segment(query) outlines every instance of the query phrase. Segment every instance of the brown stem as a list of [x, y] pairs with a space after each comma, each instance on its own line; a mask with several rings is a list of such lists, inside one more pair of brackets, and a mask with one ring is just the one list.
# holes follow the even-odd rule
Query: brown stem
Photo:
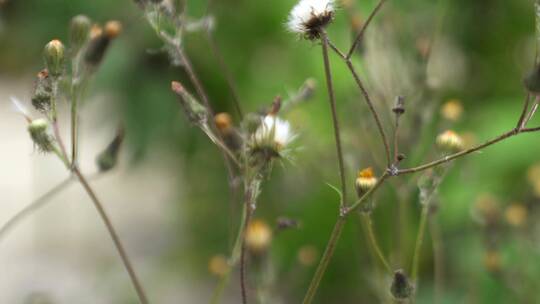
[[367, 28], [373, 19], [379, 11], [384, 3], [387, 1], [385, 0], [380, 0], [378, 4], [371, 13], [359, 32], [354, 41], [346, 57], [344, 58], [349, 59], [351, 58], [354, 51], [357, 47], [358, 44], [361, 40], [362, 39]]
[[149, 304], [148, 300], [142, 286], [139, 281], [137, 276], [124, 248], [110, 219], [97, 196], [85, 177], [80, 171], [78, 167], [73, 167], [73, 172], [77, 177], [83, 187], [89, 196], [103, 221], [112, 239], [133, 284], [141, 304]]
[[531, 94], [529, 93], [527, 93], [527, 95], [525, 99], [524, 104], [520, 117], [516, 126], [516, 128], [523, 128], [523, 123], [525, 118], [527, 114], [528, 107], [530, 102]]
[[321, 30], [322, 52], [328, 93], [329, 97], [329, 101], [331, 109], [334, 133], [336, 147], [338, 159], [339, 171], [341, 182], [341, 186], [342, 196], [340, 204], [341, 208], [346, 206], [346, 200], [347, 195], [346, 188], [346, 180], [344, 163], [340, 132], [339, 123], [336, 107], [335, 97], [333, 85], [330, 65], [328, 53], [328, 49], [329, 43], [328, 38], [326, 32], [322, 31]]

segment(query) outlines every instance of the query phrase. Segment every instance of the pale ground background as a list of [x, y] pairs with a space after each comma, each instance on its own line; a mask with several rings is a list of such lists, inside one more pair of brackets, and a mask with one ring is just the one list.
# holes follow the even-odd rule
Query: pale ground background
[[[104, 226], [93, 205], [79, 184], [73, 182], [68, 188], [53, 198], [49, 203], [18, 226], [5, 238], [0, 240], [0, 303], [23, 303], [30, 293], [45, 293], [58, 303], [119, 303], [110, 296], [128, 295], [121, 303], [137, 303], [131, 284]], [[178, 219], [174, 214], [179, 208], [171, 205], [178, 201], [177, 196], [180, 192], [181, 170], [167, 161], [170, 156], [167, 152], [150, 149], [148, 157], [136, 167], [127, 168], [127, 150], [122, 150], [119, 168], [114, 171], [91, 182], [118, 230], [120, 236], [153, 303], [198, 303], [207, 301], [209, 287], [193, 286], [194, 282], [182, 277], [182, 270], [164, 270], [158, 266], [160, 256], [168, 250], [168, 240], [174, 239], [177, 244], [185, 234], [173, 230], [179, 225], [171, 222]], [[0, 77], [0, 220], [1, 224], [23, 207], [67, 177], [67, 172], [59, 160], [52, 156], [39, 153], [34, 149], [26, 130], [26, 121], [15, 112], [8, 97], [15, 96], [29, 105], [28, 92], [33, 78], [10, 80]], [[112, 138], [116, 124], [114, 112], [107, 103], [114, 96], [101, 96], [87, 103], [83, 111], [81, 167], [88, 175], [96, 172], [94, 157]]]

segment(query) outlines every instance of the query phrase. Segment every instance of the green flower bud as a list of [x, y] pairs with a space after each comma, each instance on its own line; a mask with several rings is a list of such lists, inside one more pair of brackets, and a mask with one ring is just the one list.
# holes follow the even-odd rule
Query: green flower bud
[[206, 124], [208, 120], [208, 114], [207, 110], [204, 106], [200, 104], [198, 100], [193, 97], [179, 82], [173, 81], [171, 84], [171, 89], [177, 96], [181, 104], [184, 111], [190, 122], [196, 125]]
[[54, 148], [54, 143], [52, 138], [47, 132], [49, 125], [47, 119], [40, 118], [31, 121], [29, 125], [28, 130], [33, 141], [40, 150], [44, 152], [51, 152]]
[[78, 15], [73, 17], [71, 21], [70, 28], [70, 43], [75, 53], [82, 48], [88, 40], [91, 27], [91, 20], [87, 16], [83, 15]]
[[105, 150], [98, 155], [96, 162], [101, 172], [105, 172], [111, 170], [116, 166], [121, 145], [123, 141], [124, 137], [124, 132], [122, 127], [120, 129], [115, 137]]
[[44, 55], [45, 63], [50, 75], [54, 77], [58, 77], [62, 74], [65, 56], [65, 48], [61, 41], [55, 39], [46, 44], [44, 51]]

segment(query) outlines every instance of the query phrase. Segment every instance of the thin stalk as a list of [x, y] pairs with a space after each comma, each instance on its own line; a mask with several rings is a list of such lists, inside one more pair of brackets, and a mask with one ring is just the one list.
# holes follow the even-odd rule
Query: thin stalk
[[523, 123], [527, 114], [527, 112], [529, 105], [531, 97], [531, 93], [527, 93], [524, 103], [522, 111], [517, 123], [516, 128], [518, 128], [519, 129], [524, 127]]
[[54, 79], [52, 83], [52, 87], [51, 108], [51, 119], [54, 136], [57, 142], [60, 149], [59, 153], [63, 156], [59, 157], [65, 162], [67, 161], [69, 164], [68, 155], [66, 149], [61, 136], [58, 124], [57, 115], [57, 106], [58, 84], [58, 80]]
[[442, 239], [440, 228], [434, 214], [433, 214], [428, 217], [430, 234], [432, 239], [433, 246], [434, 260], [434, 283], [435, 287], [434, 298], [434, 303], [440, 303], [443, 295], [444, 281], [444, 258], [443, 237]]
[[321, 259], [313, 277], [307, 292], [302, 302], [303, 304], [307, 304], [311, 303], [317, 291], [323, 276], [326, 271], [328, 265], [333, 255], [338, 242], [341, 236], [342, 231], [344, 226], [346, 222], [346, 216], [339, 216], [336, 222], [328, 243]]
[[71, 157], [71, 161], [74, 167], [77, 163], [78, 149], [78, 95], [76, 91], [75, 84], [72, 84], [72, 89], [71, 110], [71, 149], [72, 154]]
[[340, 133], [339, 122], [336, 107], [335, 97], [332, 79], [331, 70], [328, 53], [328, 49], [329, 43], [328, 38], [326, 32], [322, 31], [321, 30], [322, 51], [322, 55], [324, 64], [327, 87], [329, 97], [329, 101], [331, 109], [334, 133], [336, 147], [338, 160], [340, 178], [341, 180], [341, 192], [342, 192], [340, 204], [341, 208], [345, 208], [347, 199], [345, 170], [344, 164], [342, 147]]
[[28, 216], [45, 205], [51, 198], [65, 189], [72, 183], [73, 179], [69, 177], [64, 180], [37, 198], [30, 204], [18, 212], [7, 221], [0, 229], [0, 240], [6, 235], [19, 223]]
[[247, 299], [246, 278], [246, 265], [245, 256], [246, 254], [245, 239], [247, 228], [249, 225], [253, 211], [251, 207], [251, 203], [249, 198], [251, 194], [247, 194], [247, 200], [245, 205], [246, 213], [244, 228], [242, 232], [241, 244], [240, 259], [240, 282], [242, 301], [243, 304], [247, 304]]
[[214, 292], [210, 302], [211, 304], [215, 304], [219, 303], [223, 292], [228, 282], [233, 268], [235, 267], [239, 260], [241, 251], [243, 237], [245, 228], [247, 213], [247, 209], [243, 208], [242, 216], [240, 222], [237, 234], [228, 263], [229, 268], [227, 272], [221, 277], [219, 282]]
[[370, 96], [365, 87], [352, 63], [352, 61], [332, 43], [332, 42], [328, 40], [328, 44], [333, 51], [344, 61], [350, 71], [362, 94], [375, 121], [383, 143], [385, 151], [387, 163], [388, 168], [391, 164], [391, 156], [389, 144], [380, 119], [379, 115], [374, 106]]
[[130, 260], [110, 219], [97, 196], [85, 177], [80, 171], [78, 167], [73, 167], [73, 172], [77, 177], [83, 187], [93, 202], [95, 207], [103, 221], [110, 235], [126, 269], [135, 289], [139, 300], [141, 304], [149, 304], [147, 297], [130, 261]]
[[350, 207], [341, 210], [340, 215], [337, 220], [328, 242], [324, 253], [321, 259], [303, 300], [302, 304], [307, 304], [311, 303], [314, 297], [329, 263], [334, 253], [337, 244], [340, 238], [343, 227], [347, 220], [347, 216], [352, 212], [353, 212], [368, 198], [375, 192], [388, 176], [388, 173], [384, 173], [373, 188], [369, 190]]
[[386, 259], [380, 247], [373, 229], [373, 225], [371, 215], [365, 212], [361, 212], [360, 216], [362, 221], [363, 221], [366, 228], [366, 232], [368, 240], [372, 247], [377, 257], [381, 264], [389, 274], [393, 273], [392, 269], [390, 265]]
[[416, 285], [416, 282], [418, 274], [419, 263], [421, 248], [423, 242], [428, 214], [429, 210], [429, 204], [427, 203], [423, 204], [418, 231], [415, 247], [411, 269], [411, 278], [412, 282]]
[[364, 35], [366, 30], [383, 5], [386, 1], [387, 0], [380, 0], [376, 7], [374, 9], [371, 13], [354, 40], [352, 45], [347, 54], [345, 58], [349, 60], [352, 56], [359, 43], [362, 39]]

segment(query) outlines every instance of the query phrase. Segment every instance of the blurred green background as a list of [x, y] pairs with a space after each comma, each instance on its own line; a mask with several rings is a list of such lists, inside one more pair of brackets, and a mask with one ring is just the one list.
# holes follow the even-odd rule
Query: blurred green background
[[[535, 50], [535, 22], [533, 1], [523, 0], [437, 1], [389, 1], [376, 18], [354, 60], [374, 97], [388, 133], [392, 132], [391, 107], [396, 94], [406, 95], [409, 106], [403, 118], [401, 149], [409, 157], [401, 164], [406, 168], [435, 158], [440, 155], [433, 148], [436, 135], [448, 128], [455, 129], [471, 141], [482, 142], [513, 127], [521, 110], [525, 93], [521, 78], [533, 66]], [[165, 255], [153, 257], [162, 261], [161, 266], [212, 289], [217, 281], [208, 271], [208, 262], [216, 254], [228, 255], [233, 229], [239, 220], [240, 204], [230, 206], [226, 172], [218, 152], [198, 129], [189, 126], [169, 88], [171, 79], [189, 83], [183, 69], [171, 67], [166, 55], [156, 51], [162, 46], [136, 5], [130, 1], [36, 0], [8, 0], [0, 6], [0, 75], [3, 79], [28, 77], [40, 70], [42, 46], [54, 37], [67, 41], [67, 26], [72, 16], [82, 13], [101, 23], [114, 19], [123, 22], [124, 32], [111, 48], [89, 91], [90, 96], [104, 91], [115, 95], [112, 106], [119, 109], [126, 126], [127, 144], [132, 166], [138, 166], [153, 149], [166, 149], [176, 156], [174, 167], [181, 167], [187, 193], [179, 194], [176, 217], [183, 219], [176, 232], [188, 238]], [[287, 16], [295, 1], [216, 0], [211, 10], [216, 19], [215, 38], [236, 82], [244, 111], [256, 111], [268, 106], [276, 95], [287, 96], [311, 76], [319, 82], [314, 98], [286, 115], [300, 135], [295, 144], [300, 148], [294, 154], [295, 160], [276, 167], [270, 180], [264, 186], [256, 216], [273, 226], [280, 215], [296, 219], [301, 223], [300, 228], [278, 233], [274, 237], [268, 258], [275, 278], [271, 287], [274, 303], [298, 303], [306, 290], [316, 265], [300, 263], [297, 257], [301, 247], [312, 246], [322, 253], [337, 215], [338, 196], [326, 183], [337, 185], [339, 181], [320, 47], [315, 43], [298, 39], [284, 28]], [[540, 162], [540, 142], [537, 133], [516, 137], [456, 162], [442, 184], [436, 200], [439, 204], [434, 220], [440, 231], [444, 255], [444, 278], [439, 296], [435, 293], [433, 245], [428, 231], [423, 247], [417, 303], [476, 303], [538, 303], [540, 299], [540, 224], [538, 179], [527, 173], [534, 164]], [[384, 274], [371, 256], [358, 219], [354, 218], [348, 224], [316, 298], [316, 303], [387, 303], [391, 277]], [[376, 233], [394, 269], [410, 270], [420, 211], [416, 181], [419, 174], [391, 181], [376, 194], [378, 206], [373, 215]], [[352, 188], [356, 170], [373, 165], [377, 174], [382, 174], [382, 147], [365, 104], [344, 64], [332, 55], [333, 71], [344, 140], [348, 179]], [[185, 45], [216, 111], [234, 113], [231, 94], [203, 33], [186, 36]], [[332, 41], [344, 50], [350, 45], [355, 22], [365, 20], [376, 2], [347, 0], [341, 6], [329, 31]], [[490, 196], [498, 216], [494, 227], [477, 222], [478, 197]], [[450, 99], [460, 100], [464, 110], [459, 121], [449, 121], [440, 116], [440, 105]], [[525, 220], [508, 223], [508, 205], [517, 204], [525, 208]], [[188, 2], [189, 16], [204, 16], [207, 1]], [[238, 281], [234, 273], [227, 291], [230, 300], [238, 297]], [[424, 41], [432, 42], [432, 60], [421, 55]], [[398, 204], [404, 205], [406, 219], [398, 228]]]

